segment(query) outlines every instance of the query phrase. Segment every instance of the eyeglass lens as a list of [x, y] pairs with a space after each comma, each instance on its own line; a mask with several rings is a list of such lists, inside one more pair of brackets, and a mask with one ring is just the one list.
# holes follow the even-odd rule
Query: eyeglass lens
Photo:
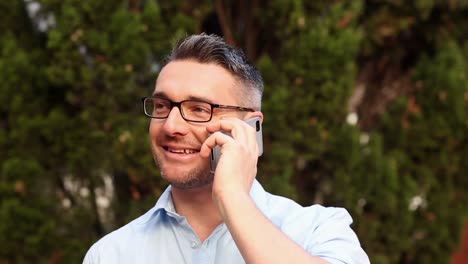
[[[212, 113], [212, 108], [209, 103], [197, 101], [188, 100], [181, 103], [179, 108], [184, 119], [192, 121], [210, 121]], [[161, 98], [146, 98], [144, 103], [145, 109], [146, 114], [152, 117], [157, 118], [167, 118], [169, 114], [172, 109], [173, 103], [167, 99]]]

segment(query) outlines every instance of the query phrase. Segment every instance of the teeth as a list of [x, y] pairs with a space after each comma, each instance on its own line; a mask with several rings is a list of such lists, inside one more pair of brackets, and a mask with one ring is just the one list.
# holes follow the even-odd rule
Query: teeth
[[195, 150], [185, 149], [169, 149], [170, 152], [184, 154], [192, 154], [196, 152]]

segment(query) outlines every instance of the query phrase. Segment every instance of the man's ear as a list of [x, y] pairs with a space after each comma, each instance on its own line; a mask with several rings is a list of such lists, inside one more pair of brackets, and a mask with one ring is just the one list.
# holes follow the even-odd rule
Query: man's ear
[[245, 115], [244, 120], [250, 119], [256, 117], [260, 118], [260, 122], [263, 124], [263, 113], [260, 111], [256, 111], [254, 112], [249, 112]]

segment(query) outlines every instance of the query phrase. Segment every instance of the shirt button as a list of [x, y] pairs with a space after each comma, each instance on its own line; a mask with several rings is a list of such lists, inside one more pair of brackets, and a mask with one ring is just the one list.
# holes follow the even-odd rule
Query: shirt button
[[197, 243], [194, 241], [191, 242], [191, 246], [193, 249], [197, 248]]

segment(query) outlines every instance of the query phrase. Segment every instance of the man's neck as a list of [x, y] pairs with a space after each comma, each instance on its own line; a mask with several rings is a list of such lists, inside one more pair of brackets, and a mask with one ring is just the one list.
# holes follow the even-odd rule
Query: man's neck
[[191, 189], [180, 189], [172, 186], [172, 198], [176, 212], [180, 215], [185, 216], [190, 225], [196, 233], [201, 241], [203, 241], [210, 236], [216, 227], [222, 223], [222, 220], [212, 199], [212, 186], [210, 185], [199, 188]]

